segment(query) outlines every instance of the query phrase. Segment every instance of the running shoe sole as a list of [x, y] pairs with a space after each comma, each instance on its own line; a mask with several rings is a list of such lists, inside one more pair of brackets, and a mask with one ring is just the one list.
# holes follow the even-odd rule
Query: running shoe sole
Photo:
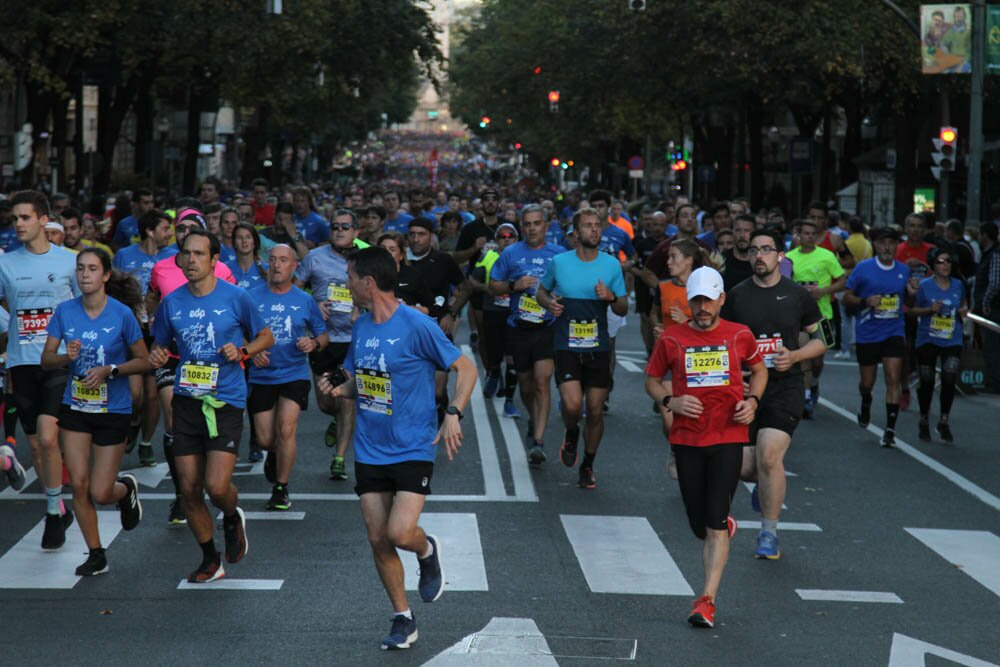
[[406, 637], [405, 642], [394, 644], [386, 643], [384, 640], [381, 646], [382, 650], [400, 650], [409, 649], [417, 640], [419, 635], [417, 630], [414, 630], [414, 632]]
[[0, 456], [6, 456], [9, 460], [12, 466], [4, 473], [7, 477], [9, 485], [16, 491], [20, 491], [23, 487], [25, 482], [25, 470], [17, 458], [16, 454], [11, 446], [5, 444], [0, 446]]
[[693, 613], [687, 619], [690, 625], [697, 627], [712, 628], [714, 627], [714, 623], [705, 618], [701, 613]]
[[546, 455], [541, 447], [532, 447], [529, 449], [528, 456], [529, 462], [533, 464], [540, 464], [546, 462]]
[[206, 574], [201, 568], [190, 574], [187, 579], [189, 583], [200, 584], [207, 584], [225, 577], [225, 572], [223, 564], [220, 562], [216, 570], [206, 577], [203, 578], [201, 575]]
[[248, 552], [249, 545], [245, 527], [246, 522], [245, 515], [242, 509], [237, 506], [236, 511], [239, 522], [239, 533], [241, 533], [243, 537], [241, 550], [239, 554], [233, 557], [230, 557], [228, 540], [226, 546], [226, 561], [232, 563], [236, 563], [242, 560]]

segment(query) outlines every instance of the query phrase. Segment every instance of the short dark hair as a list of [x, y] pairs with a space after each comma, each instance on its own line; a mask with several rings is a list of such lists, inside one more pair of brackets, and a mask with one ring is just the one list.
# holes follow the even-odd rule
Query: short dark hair
[[142, 187], [144, 188], [138, 188], [134, 190], [132, 195], [131, 202], [138, 203], [143, 196], [153, 196], [154, 194], [151, 189]]
[[612, 200], [611, 193], [605, 190], [598, 189], [591, 192], [587, 200], [593, 205], [595, 201], [603, 201], [610, 207]]
[[380, 246], [372, 246], [358, 251], [352, 255], [349, 261], [356, 275], [360, 278], [371, 277], [374, 281], [377, 288], [383, 292], [394, 292], [398, 283], [398, 273], [395, 261], [389, 252]]
[[750, 240], [752, 245], [753, 239], [763, 236], [766, 237], [772, 241], [779, 252], [785, 252], [784, 238], [775, 230], [764, 227], [756, 230], [751, 235]]
[[979, 233], [989, 239], [992, 243], [996, 243], [998, 239], [998, 226], [993, 221], [988, 221], [979, 226]]
[[281, 213], [290, 215], [294, 215], [294, 211], [293, 207], [291, 203], [286, 201], [280, 201], [275, 206], [275, 214]]
[[715, 214], [720, 211], [725, 211], [728, 215], [730, 212], [728, 204], [723, 202], [719, 202], [712, 206], [708, 216], [714, 218]]
[[15, 193], [11, 198], [11, 207], [21, 204], [28, 204], [32, 206], [37, 217], [48, 217], [50, 214], [49, 202], [44, 193], [36, 190], [23, 190]]
[[865, 233], [865, 227], [864, 223], [860, 217], [856, 216], [853, 216], [848, 219], [848, 223], [849, 229], [852, 234], [861, 233]]
[[965, 227], [964, 223], [958, 219], [950, 219], [946, 224], [946, 229], [947, 231], [960, 236], [964, 234]]
[[377, 205], [372, 205], [366, 208], [366, 214], [374, 214], [378, 216], [380, 220], [384, 221], [387, 217], [387, 212], [385, 207]]
[[257, 178], [252, 181], [251, 185], [251, 189], [255, 188], [258, 186], [262, 186], [266, 189], [270, 190], [267, 180], [262, 178]]
[[806, 208], [807, 212], [814, 209], [818, 210], [822, 210], [824, 213], [828, 213], [828, 208], [825, 202], [818, 200], [813, 200], [809, 202]]
[[60, 215], [63, 221], [70, 219], [76, 219], [82, 224], [82, 217], [80, 211], [74, 208], [65, 208]]
[[440, 222], [443, 226], [445, 223], [453, 220], [458, 222], [460, 227], [463, 219], [460, 213], [456, 211], [449, 210], [445, 212], [441, 215]]
[[220, 213], [224, 208], [222, 204], [218, 202], [214, 202], [204, 207], [203, 213], [207, 215], [209, 214]]
[[170, 223], [170, 217], [164, 213], [156, 210], [152, 210], [143, 214], [138, 221], [138, 227], [140, 240], [144, 240], [158, 226], [162, 220], [166, 220]]
[[220, 255], [221, 249], [221, 244], [218, 238], [213, 234], [202, 228], [199, 227], [189, 230], [181, 242], [180, 250], [183, 251], [188, 241], [193, 237], [203, 237], [208, 239], [210, 243], [210, 256], [216, 256]]
[[745, 222], [749, 222], [752, 226], [756, 226], [756, 220], [753, 215], [745, 214], [738, 214], [734, 220], [734, 227], [736, 222], [741, 221]]

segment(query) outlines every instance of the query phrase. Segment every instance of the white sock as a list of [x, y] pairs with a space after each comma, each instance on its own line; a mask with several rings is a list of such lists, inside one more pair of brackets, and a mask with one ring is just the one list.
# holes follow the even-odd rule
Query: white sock
[[762, 518], [762, 530], [769, 532], [776, 536], [778, 532], [778, 520], [773, 520]]
[[423, 554], [418, 557], [422, 560], [426, 559], [433, 555], [434, 551], [433, 543], [429, 539], [426, 544], [428, 544], [427, 551]]
[[400, 612], [395, 612], [395, 615], [401, 615], [407, 618], [408, 619], [412, 620], [413, 617], [410, 609]]

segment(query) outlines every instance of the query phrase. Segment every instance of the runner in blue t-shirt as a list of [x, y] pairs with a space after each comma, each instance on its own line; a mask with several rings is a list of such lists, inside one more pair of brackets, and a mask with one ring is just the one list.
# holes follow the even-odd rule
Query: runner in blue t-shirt
[[46, 338], [46, 328], [55, 308], [59, 303], [79, 295], [76, 279], [76, 256], [72, 251], [51, 244], [46, 237], [44, 228], [49, 216], [49, 204], [44, 194], [37, 191], [23, 191], [14, 194], [10, 201], [18, 230], [18, 239], [23, 245], [15, 251], [0, 255], [0, 299], [5, 299], [10, 316], [6, 364], [19, 419], [29, 441], [39, 477], [44, 485], [47, 503], [42, 549], [59, 549], [65, 543], [65, 529], [73, 522], [73, 515], [61, 501], [63, 465], [58, 440], [58, 416], [67, 379], [66, 369], [43, 370], [39, 363]]
[[292, 192], [293, 221], [299, 234], [305, 239], [307, 245], [310, 249], [322, 244], [328, 242], [330, 233], [329, 223], [316, 211], [316, 204], [311, 190], [305, 186], [295, 188]]
[[266, 284], [268, 268], [267, 264], [261, 261], [258, 255], [261, 243], [259, 234], [254, 226], [248, 223], [237, 223], [232, 233], [233, 246], [236, 253], [236, 259], [225, 262], [232, 272], [237, 286], [249, 290]]
[[[443, 442], [450, 460], [462, 444], [461, 418], [477, 379], [476, 366], [451, 343], [433, 319], [399, 303], [394, 293], [398, 274], [393, 258], [382, 247], [360, 250], [350, 261], [350, 287], [358, 304], [368, 311], [357, 319], [343, 369], [336, 369], [338, 377], [324, 375], [318, 390], [338, 398], [355, 398], [358, 426], [354, 438], [356, 487], [376, 566], [395, 613], [389, 635], [382, 642], [382, 649], [407, 649], [417, 638], [416, 623], [407, 601], [402, 566], [396, 549], [414, 552], [420, 561], [419, 595], [424, 602], [434, 602], [443, 593], [445, 580], [441, 566], [441, 543], [418, 525], [433, 474], [436, 445]], [[439, 367], [457, 371], [455, 395], [438, 430], [434, 373]]]
[[[141, 300], [133, 277], [112, 270], [111, 258], [103, 249], [86, 248], [77, 255], [76, 277], [83, 296], [59, 303], [47, 327], [48, 335], [41, 359], [43, 369], [70, 367], [71, 374], [65, 388], [59, 418], [59, 439], [73, 489], [74, 507], [89, 552], [88, 559], [76, 569], [76, 575], [89, 576], [108, 572], [108, 564], [100, 536], [94, 503], [118, 505], [123, 530], [134, 529], [142, 517], [136, 478], [130, 474], [118, 476], [128, 434], [132, 408], [132, 397], [127, 376], [144, 374], [150, 370], [147, 348], [135, 314], [130, 308], [106, 293], [106, 285], [118, 296], [130, 294], [138, 307]], [[66, 353], [58, 353], [63, 345]]]
[[137, 188], [133, 193], [131, 198], [132, 204], [131, 214], [120, 220], [115, 227], [111, 245], [117, 250], [141, 242], [142, 237], [140, 221], [143, 215], [154, 209], [155, 205], [153, 192], [147, 188]]
[[400, 196], [398, 192], [390, 190], [383, 194], [383, 203], [387, 212], [387, 216], [383, 224], [382, 232], [396, 232], [404, 235], [408, 234], [409, 224], [413, 219], [413, 216], [400, 209]]
[[275, 343], [273, 347], [255, 355], [249, 372], [250, 386], [248, 410], [256, 426], [255, 432], [258, 445], [267, 452], [264, 468], [265, 478], [273, 484], [272, 495], [267, 505], [268, 510], [287, 510], [290, 506], [288, 486], [290, 473], [297, 454], [296, 430], [301, 411], [307, 410], [311, 376], [308, 360], [309, 353], [323, 349], [329, 341], [322, 314], [313, 297], [292, 284], [292, 278], [298, 263], [295, 253], [289, 246], [283, 244], [271, 249], [267, 282], [250, 290], [250, 295], [272, 333]]
[[585, 392], [588, 415], [584, 431], [585, 453], [579, 472], [578, 487], [589, 489], [597, 488], [592, 465], [603, 434], [603, 407], [611, 385], [611, 361], [608, 325], [608, 311], [622, 317], [627, 312], [628, 300], [621, 265], [617, 258], [600, 251], [602, 216], [594, 209], [584, 208], [573, 215], [574, 234], [579, 239], [576, 251], [557, 255], [552, 259], [537, 291], [537, 301], [557, 318], [554, 338], [556, 379], [562, 402], [562, 414], [566, 432], [559, 456], [566, 467], [574, 467], [578, 457], [577, 446]]
[[899, 239], [898, 233], [890, 227], [882, 227], [872, 233], [873, 245], [876, 256], [858, 263], [847, 280], [844, 302], [847, 306], [862, 308], [856, 319], [856, 351], [860, 372], [861, 407], [857, 417], [859, 425], [866, 428], [870, 422], [872, 396], [871, 392], [876, 379], [878, 362], [882, 362], [886, 389], [887, 427], [882, 438], [882, 447], [892, 447], [899, 410], [903, 363], [905, 351], [904, 303], [917, 289], [911, 280], [909, 267], [894, 258]]
[[185, 235], [179, 258], [189, 283], [165, 296], [154, 317], [154, 346], [149, 358], [155, 368], [167, 364], [170, 344], [175, 342], [179, 353], [172, 404], [173, 430], [173, 451], [188, 522], [203, 552], [202, 564], [187, 577], [190, 583], [207, 583], [225, 575], [212, 536], [214, 523], [202, 497], [206, 491], [215, 506], [222, 510], [227, 562], [239, 562], [247, 552], [244, 512], [238, 506], [237, 490], [231, 481], [242, 434], [243, 413], [247, 391], [242, 366], [249, 358], [273, 345], [273, 337], [246, 291], [216, 278], [213, 271], [219, 259], [219, 240], [204, 230], [195, 228]]
[[955, 394], [955, 387], [960, 367], [960, 358], [963, 347], [963, 334], [962, 321], [969, 311], [963, 282], [952, 276], [953, 259], [951, 253], [941, 248], [933, 248], [928, 253], [928, 259], [933, 275], [922, 280], [919, 284], [911, 314], [919, 317], [917, 328], [916, 345], [920, 382], [918, 392], [920, 411], [919, 438], [930, 442], [929, 413], [935, 385], [936, 368], [939, 358], [941, 363], [940, 416], [936, 429], [943, 442], [951, 443], [954, 439], [949, 426], [949, 417]]
[[566, 252], [561, 246], [546, 242], [545, 210], [539, 204], [524, 206], [521, 212], [521, 225], [525, 240], [508, 248], [493, 265], [490, 275], [490, 293], [495, 296], [510, 295], [509, 339], [521, 390], [522, 400], [529, 411], [529, 461], [539, 464], [545, 461], [543, 436], [550, 413], [550, 384], [554, 366], [553, 314], [542, 308], [536, 299], [539, 283], [546, 273], [553, 258]]

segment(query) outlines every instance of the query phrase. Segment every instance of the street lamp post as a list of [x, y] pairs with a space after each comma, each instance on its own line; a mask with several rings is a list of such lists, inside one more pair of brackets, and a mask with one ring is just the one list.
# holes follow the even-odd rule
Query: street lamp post
[[981, 171], [983, 148], [982, 113], [986, 39], [986, 9], [985, 0], [974, 0], [973, 13], [973, 30], [970, 114], [970, 126], [969, 131], [970, 141], [968, 171], [966, 219], [966, 225], [976, 226], [980, 225]]

